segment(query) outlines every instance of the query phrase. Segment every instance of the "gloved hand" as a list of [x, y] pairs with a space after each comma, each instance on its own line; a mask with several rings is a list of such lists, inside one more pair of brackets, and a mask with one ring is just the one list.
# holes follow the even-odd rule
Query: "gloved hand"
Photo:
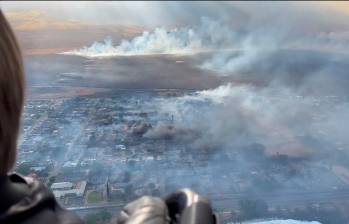
[[126, 205], [120, 213], [117, 220], [117, 224], [169, 224], [170, 220], [167, 207], [164, 201], [160, 198], [147, 196], [144, 196]]

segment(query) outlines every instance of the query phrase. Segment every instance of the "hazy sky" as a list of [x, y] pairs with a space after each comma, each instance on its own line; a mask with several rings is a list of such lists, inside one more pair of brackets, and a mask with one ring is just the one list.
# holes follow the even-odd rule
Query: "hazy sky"
[[[259, 37], [270, 37], [272, 42], [289, 39], [302, 45], [308, 45], [309, 40], [319, 37], [327, 39], [345, 46], [349, 39], [349, 2], [215, 2], [173, 2], [143, 2], [139, 1], [123, 2], [102, 1], [98, 2], [87, 1], [83, 2], [56, 1], [48, 2], [14, 2], [1, 1], [0, 5], [18, 35], [21, 45], [26, 53], [29, 48], [31, 53], [37, 49], [46, 52], [49, 48], [58, 53], [64, 49], [70, 49], [90, 45], [95, 41], [101, 41], [107, 36], [113, 37], [114, 41], [118, 43], [123, 39], [129, 39], [140, 34], [144, 30], [152, 30], [157, 27], [162, 27], [168, 29], [185, 27], [191, 28], [200, 26], [204, 29], [201, 22], [203, 17], [228, 26], [226, 33], [233, 32], [243, 35], [247, 33]], [[219, 35], [225, 36], [224, 32]]]
[[349, 13], [349, 3], [345, 2], [143, 2], [139, 1], [125, 2], [113, 2], [109, 1], [93, 2], [79, 2], [58, 1], [46, 2], [6, 2], [0, 2], [2, 9], [6, 12], [22, 10], [32, 10], [45, 12], [51, 16], [61, 20], [73, 20], [86, 23], [117, 25], [121, 24], [126, 25], [130, 24], [148, 27], [163, 26], [171, 26], [181, 24], [189, 24], [197, 22], [202, 16], [213, 17], [218, 17], [235, 22], [248, 21], [251, 17], [262, 18], [267, 18], [271, 16], [280, 16], [283, 18], [292, 17], [300, 15], [308, 20], [316, 17], [316, 20], [327, 20], [327, 22], [336, 21], [336, 23], [345, 23], [344, 19]]

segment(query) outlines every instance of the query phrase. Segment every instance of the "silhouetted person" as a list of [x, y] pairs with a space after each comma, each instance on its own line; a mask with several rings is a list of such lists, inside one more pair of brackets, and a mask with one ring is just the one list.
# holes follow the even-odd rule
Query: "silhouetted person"
[[3, 14], [0, 9], [0, 223], [71, 223], [82, 223], [78, 216], [63, 209], [58, 205], [53, 194], [41, 183], [33, 179], [21, 176], [17, 174], [9, 174], [14, 166], [16, 158], [17, 139], [19, 131], [21, 114], [24, 100], [25, 82], [22, 59], [19, 47], [13, 32], [10, 27]]

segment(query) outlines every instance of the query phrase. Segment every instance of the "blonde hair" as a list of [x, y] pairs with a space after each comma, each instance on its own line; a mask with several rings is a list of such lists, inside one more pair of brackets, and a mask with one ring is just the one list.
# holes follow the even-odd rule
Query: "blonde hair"
[[8, 22], [0, 9], [0, 175], [5, 175], [13, 168], [16, 158], [17, 139], [19, 131], [21, 114], [24, 100], [25, 84], [22, 58], [18, 43], [12, 30]]

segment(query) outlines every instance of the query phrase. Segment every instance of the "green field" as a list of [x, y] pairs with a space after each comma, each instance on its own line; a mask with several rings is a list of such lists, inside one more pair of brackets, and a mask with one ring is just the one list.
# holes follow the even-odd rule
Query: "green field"
[[101, 192], [91, 191], [87, 196], [87, 202], [90, 203], [98, 203], [102, 201], [103, 199], [102, 194]]

